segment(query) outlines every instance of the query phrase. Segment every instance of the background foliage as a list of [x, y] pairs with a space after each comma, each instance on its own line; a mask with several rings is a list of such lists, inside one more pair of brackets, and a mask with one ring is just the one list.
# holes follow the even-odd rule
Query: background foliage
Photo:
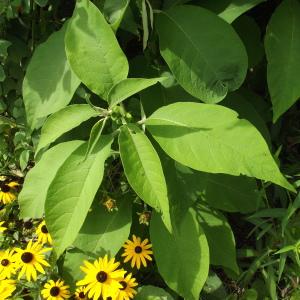
[[[77, 0], [2, 0], [0, 4], [0, 166], [2, 175], [11, 176], [24, 184], [13, 213], [2, 214], [8, 225], [19, 219], [17, 227], [24, 223], [44, 216], [53, 241], [59, 274], [72, 286], [79, 278], [78, 269], [83, 259], [106, 255], [119, 257], [121, 247], [131, 234], [150, 238], [153, 245], [154, 263], [136, 275], [140, 288], [136, 299], [300, 299], [299, 220], [300, 199], [297, 193], [300, 170], [299, 153], [300, 41], [300, 4], [298, 0], [220, 0], [216, 1], [200, 0]], [[104, 207], [111, 198], [115, 206], [112, 211]]]

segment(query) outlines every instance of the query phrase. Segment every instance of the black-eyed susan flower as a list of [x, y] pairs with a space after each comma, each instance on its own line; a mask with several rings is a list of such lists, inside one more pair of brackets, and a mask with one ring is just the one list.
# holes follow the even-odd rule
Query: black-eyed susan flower
[[126, 275], [124, 279], [120, 281], [120, 283], [122, 286], [122, 288], [120, 288], [118, 293], [116, 297], [116, 300], [128, 300], [133, 299], [136, 293], [137, 293], [135, 289], [134, 288], [138, 285], [135, 278], [134, 277], [133, 278], [131, 273], [130, 273]]
[[65, 285], [64, 281], [59, 279], [56, 282], [52, 280], [49, 280], [46, 284], [45, 282], [44, 288], [41, 292], [43, 298], [49, 300], [62, 300], [70, 298], [71, 294], [70, 296], [69, 286], [67, 285]]
[[148, 226], [149, 226], [149, 224], [151, 217], [151, 212], [149, 211], [145, 211], [141, 213], [137, 213], [139, 217], [139, 222], [140, 224], [144, 224]]
[[125, 263], [131, 260], [131, 266], [133, 269], [136, 265], [137, 269], [140, 269], [142, 263], [144, 267], [147, 267], [147, 260], [152, 261], [152, 257], [151, 256], [153, 253], [151, 249], [152, 245], [153, 244], [149, 244], [149, 240], [147, 239], [141, 242], [141, 238], [134, 235], [133, 234], [132, 240], [127, 240], [124, 245], [123, 248], [125, 249], [123, 254], [121, 255], [126, 258], [124, 258], [124, 263]]
[[0, 299], [3, 300], [9, 299], [9, 297], [11, 297], [16, 288], [15, 281], [13, 280], [0, 280]]
[[119, 262], [115, 262], [115, 259], [113, 258], [109, 260], [106, 254], [104, 258], [100, 258], [94, 261], [93, 264], [87, 261], [84, 261], [84, 266], [81, 266], [81, 270], [86, 274], [83, 280], [81, 280], [76, 284], [79, 286], [85, 286], [84, 292], [88, 295], [88, 298], [92, 298], [93, 300], [97, 300], [101, 295], [105, 300], [109, 297], [115, 299], [117, 293], [122, 286], [119, 282], [125, 275], [126, 271], [118, 269], [116, 269], [120, 266]]
[[6, 182], [0, 182], [0, 200], [3, 204], [7, 204], [13, 202], [15, 199], [16, 201], [16, 188], [19, 184], [16, 182], [13, 181], [8, 183]]
[[12, 275], [16, 274], [16, 270], [18, 266], [16, 262], [16, 255], [14, 250], [13, 250], [8, 249], [0, 253], [0, 280], [6, 279], [10, 279]]
[[5, 224], [4, 223], [4, 221], [1, 221], [0, 224], [0, 233], [3, 233], [6, 229], [7, 231], [7, 228], [1, 225]]
[[25, 274], [28, 281], [32, 279], [36, 282], [37, 276], [37, 271], [44, 274], [45, 272], [43, 266], [50, 266], [48, 262], [45, 259], [44, 253], [50, 251], [52, 248], [42, 248], [41, 244], [37, 242], [33, 243], [31, 239], [24, 250], [22, 249], [16, 248], [17, 256], [17, 262], [20, 268], [20, 273], [19, 271], [18, 280]]
[[106, 197], [105, 202], [104, 200], [103, 204], [106, 208], [109, 211], [107, 212], [117, 211], [118, 209], [117, 205], [116, 200], [113, 199], [109, 197]]
[[77, 288], [75, 292], [75, 299], [78, 300], [88, 300], [88, 296], [87, 295], [84, 291], [85, 290], [84, 286], [80, 286], [82, 287]]
[[44, 245], [44, 244], [48, 243], [48, 244], [52, 245], [52, 239], [50, 235], [46, 226], [46, 225], [45, 221], [42, 221], [37, 228], [36, 233], [36, 234], [38, 238], [38, 242]]

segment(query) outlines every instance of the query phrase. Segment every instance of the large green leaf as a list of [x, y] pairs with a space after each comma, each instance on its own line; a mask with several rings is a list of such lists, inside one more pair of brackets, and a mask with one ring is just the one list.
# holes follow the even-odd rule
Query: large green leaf
[[[248, 61], [249, 69], [254, 67], [260, 63], [264, 56], [264, 49], [262, 40], [262, 36], [260, 28], [253, 18], [249, 17], [245, 15], [238, 18], [232, 25], [235, 29], [237, 33], [238, 33], [246, 48], [248, 56]], [[249, 28], [251, 28], [251, 34], [249, 34]]]
[[169, 230], [171, 231], [171, 223], [169, 211], [169, 203], [166, 184], [160, 160], [155, 150], [145, 134], [135, 125], [132, 124], [127, 126], [122, 126], [119, 138], [120, 154], [125, 173], [129, 183], [138, 196], [148, 204], [159, 212], [161, 211], [164, 222]]
[[266, 1], [267, 0], [246, 0], [248, 1], [242, 0], [219, 0], [215, 1], [207, 0], [201, 0], [200, 5], [211, 10], [216, 13], [223, 19], [229, 23], [231, 23], [242, 14], [259, 4]]
[[108, 212], [103, 205], [99, 206], [99, 204], [92, 207], [92, 211], [89, 212], [83, 225], [74, 243], [76, 247], [87, 253], [93, 253], [100, 256], [108, 253], [111, 257], [116, 255], [130, 234], [132, 202], [128, 199], [124, 199], [124, 196], [118, 203], [118, 210], [113, 212]]
[[5, 72], [2, 65], [0, 65], [0, 81], [1, 83], [5, 80], [6, 76]]
[[84, 160], [87, 147], [87, 143], [84, 144], [71, 154], [58, 171], [48, 190], [45, 206], [45, 216], [49, 231], [53, 239], [55, 251], [59, 255], [69, 246], [73, 243], [84, 221], [96, 193], [102, 180], [104, 169], [104, 162], [110, 153], [112, 140], [111, 136], [102, 136], [100, 142], [91, 154]]
[[9, 47], [10, 47], [12, 43], [9, 41], [2, 39], [0, 39], [0, 56], [5, 57], [7, 57], [7, 51]]
[[128, 0], [118, 0], [116, 1], [106, 0], [103, 9], [104, 13], [110, 24], [115, 33], [119, 27], [121, 23], [128, 6], [130, 1]]
[[76, 289], [76, 282], [80, 280], [84, 277], [84, 273], [83, 272], [80, 268], [83, 264], [84, 259], [85, 260], [93, 260], [97, 258], [98, 257], [92, 257], [89, 255], [78, 249], [74, 248], [67, 251], [64, 257], [63, 264], [60, 271], [60, 274], [62, 274], [65, 282], [74, 290]]
[[257, 178], [275, 183], [293, 191], [294, 189], [280, 172], [279, 168], [273, 158], [265, 141], [256, 128], [246, 120], [240, 119], [235, 111], [218, 105], [187, 102], [180, 102], [160, 108], [152, 114], [146, 121], [147, 128], [166, 153], [174, 159], [182, 164], [197, 170], [213, 173], [223, 173], [238, 176], [241, 174]]
[[[236, 188], [232, 186], [227, 187], [216, 181], [212, 188], [216, 195], [219, 190], [218, 199], [211, 198], [211, 192], [205, 190], [205, 184], [199, 174], [218, 176], [222, 180], [222, 176], [237, 179], [241, 178], [222, 174], [211, 174], [193, 171], [177, 163], [161, 154], [161, 159], [163, 162], [163, 166], [166, 177], [170, 202], [173, 223], [180, 224], [186, 213], [189, 208], [201, 199], [207, 197], [208, 205], [212, 204], [208, 200], [214, 200], [220, 203], [228, 201], [226, 196], [230, 197], [234, 193], [229, 189]], [[211, 262], [212, 264], [224, 266], [238, 273], [235, 256], [235, 241], [230, 226], [224, 217], [218, 212], [197, 203], [196, 216], [198, 221], [205, 233], [209, 247]], [[251, 190], [250, 196], [246, 200], [256, 208], [251, 202], [255, 202], [256, 198], [250, 199], [253, 194]], [[237, 195], [242, 208], [243, 195]], [[225, 249], [220, 256], [219, 254], [220, 249]], [[249, 204], [246, 201], [245, 206]], [[250, 181], [253, 179], [246, 178]], [[244, 192], [250, 191], [248, 189]]]
[[274, 122], [298, 100], [300, 96], [300, 86], [298, 80], [300, 73], [300, 3], [296, 0], [284, 0], [278, 7], [272, 16], [267, 28], [267, 31], [265, 39], [265, 46], [268, 63], [267, 72], [268, 85], [273, 106], [273, 118]]
[[108, 101], [111, 107], [116, 105], [131, 96], [155, 84], [163, 79], [164, 78], [152, 78], [148, 79], [144, 78], [127, 78], [120, 82], [115, 85], [110, 91], [108, 97]]
[[269, 131], [265, 120], [258, 112], [256, 104], [251, 97], [251, 101], [248, 101], [246, 96], [239, 92], [235, 92], [229, 94], [222, 103], [222, 105], [227, 107], [235, 111], [239, 114], [239, 117], [247, 120], [251, 122], [260, 132], [269, 145], [271, 145], [271, 139]]
[[244, 46], [239, 37], [230, 25], [208, 10], [194, 6], [177, 6], [167, 11], [160, 14], [157, 20], [157, 28], [159, 36], [161, 54], [167, 63], [178, 82], [187, 91], [194, 96], [207, 103], [215, 103], [221, 101], [229, 91], [237, 90], [243, 82], [245, 78], [247, 69], [247, 54]]
[[151, 241], [153, 245], [154, 256], [157, 264], [158, 270], [161, 275], [170, 288], [177, 292], [181, 296], [185, 299], [194, 300], [198, 300], [200, 292], [204, 284], [208, 274], [209, 266], [209, 250], [205, 234], [197, 221], [195, 211], [190, 208], [183, 217], [180, 225], [173, 226], [173, 234], [169, 233], [158, 214], [153, 213], [150, 226], [150, 231]]
[[84, 143], [81, 141], [71, 141], [56, 145], [45, 153], [42, 158], [28, 173], [25, 179], [23, 187], [18, 197], [18, 202], [20, 206], [20, 218], [42, 218], [44, 211], [44, 206], [48, 189], [58, 170], [75, 150]]
[[181, 165], [177, 165], [177, 174], [182, 187], [182, 192], [191, 197], [195, 201], [200, 198], [201, 200], [205, 202], [211, 207], [230, 212], [249, 213], [257, 210], [262, 200], [262, 194], [258, 191], [255, 179], [242, 176], [233, 176], [225, 174], [215, 174], [195, 171]]
[[71, 70], [65, 54], [64, 39], [66, 28], [66, 24], [61, 30], [52, 34], [46, 42], [38, 46], [35, 51], [27, 68], [26, 74], [23, 83], [23, 96], [26, 112], [27, 122], [31, 129], [33, 129], [41, 126], [41, 120], [50, 114], [55, 112], [64, 107], [69, 103], [72, 98], [75, 91], [80, 83], [79, 79], [76, 76]]
[[210, 258], [210, 264], [222, 266], [231, 270], [237, 274], [239, 273], [239, 269], [237, 265], [236, 258], [235, 241], [233, 233], [229, 224], [225, 217], [219, 212], [211, 209], [200, 204], [197, 204], [196, 209], [196, 213], [197, 219], [204, 231], [209, 246]]
[[202, 298], [200, 299], [205, 300], [221, 300], [226, 299], [227, 294], [226, 289], [224, 285], [227, 283], [223, 283], [221, 279], [219, 278], [217, 274], [216, 274], [211, 271], [208, 277], [204, 286], [201, 294]]
[[94, 4], [88, 0], [78, 0], [75, 10], [67, 29], [65, 40], [66, 46], [66, 53], [71, 66], [73, 70], [86, 86], [95, 93], [106, 99], [109, 91], [115, 84], [127, 77], [129, 68], [127, 59], [119, 45], [113, 31], [106, 21], [102, 14]]
[[173, 300], [174, 298], [168, 293], [164, 290], [164, 289], [153, 286], [148, 285], [146, 286], [142, 286], [142, 287], [138, 289], [138, 293], [135, 297], [134, 299], [137, 300]]
[[71, 130], [79, 125], [83, 122], [93, 117], [96, 117], [98, 114], [90, 105], [86, 104], [75, 104], [66, 107], [51, 115], [46, 121], [42, 128], [41, 132], [41, 136], [37, 147], [36, 154], [43, 148], [47, 146], [54, 141], [59, 137], [66, 132]]

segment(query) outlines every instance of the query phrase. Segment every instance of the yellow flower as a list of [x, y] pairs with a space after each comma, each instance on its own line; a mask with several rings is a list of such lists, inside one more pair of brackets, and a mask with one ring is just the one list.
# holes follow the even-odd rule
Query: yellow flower
[[46, 260], [44, 259], [45, 257], [43, 253], [47, 252], [48, 251], [52, 249], [50, 248], [46, 248], [42, 249], [42, 245], [37, 242], [33, 243], [31, 239], [27, 245], [25, 250], [16, 248], [17, 256], [17, 262], [19, 266], [21, 269], [19, 273], [18, 278], [19, 280], [25, 273], [27, 281], [31, 281], [31, 277], [35, 282], [37, 278], [37, 271], [41, 273], [46, 274], [42, 265], [46, 266], [50, 266]]
[[19, 184], [16, 182], [13, 181], [9, 183], [5, 182], [0, 182], [0, 201], [4, 202], [3, 203], [3, 204], [7, 204], [12, 202], [16, 199], [15, 190], [16, 188]]
[[75, 299], [78, 300], [88, 300], [87, 294], [84, 291], [85, 288], [83, 286], [78, 288], [77, 288], [75, 292]]
[[1, 222], [0, 223], [0, 233], [3, 233], [6, 229], [7, 231], [7, 228], [1, 225], [5, 224], [4, 223], [4, 221], [3, 221]]
[[14, 280], [0, 280], [0, 300], [4, 300], [9, 299], [8, 297], [12, 296], [12, 294], [16, 288]]
[[52, 245], [52, 239], [47, 229], [45, 221], [42, 221], [37, 228], [36, 233], [36, 234], [38, 237], [38, 242], [44, 245], [44, 244], [48, 243], [48, 244]]
[[138, 285], [135, 278], [133, 278], [131, 273], [129, 273], [124, 279], [120, 281], [120, 283], [122, 286], [123, 287], [119, 289], [119, 293], [117, 295], [116, 300], [126, 300], [133, 299], [136, 293], [137, 293], [133, 288], [137, 286]]
[[137, 269], [140, 269], [142, 263], [144, 267], [147, 267], [147, 260], [152, 261], [152, 257], [150, 255], [154, 253], [150, 249], [153, 245], [148, 243], [148, 239], [145, 239], [142, 243], [140, 237], [135, 237], [137, 236], [133, 235], [133, 241], [129, 240], [128, 239], [123, 247], [125, 248], [123, 255], [121, 256], [125, 257], [124, 262], [125, 263], [131, 260], [131, 266], [133, 269], [136, 265]]
[[16, 255], [14, 250], [13, 250], [8, 249], [1, 253], [0, 254], [0, 280], [7, 279], [11, 278], [12, 275], [17, 273], [16, 272], [17, 267], [16, 260]]
[[53, 280], [49, 280], [44, 286], [44, 288], [41, 292], [42, 295], [44, 299], [51, 300], [61, 300], [65, 299], [70, 298], [69, 286], [65, 285], [64, 281], [62, 280], [57, 280], [55, 283]]
[[76, 284], [79, 286], [86, 286], [84, 290], [88, 297], [97, 300], [101, 296], [106, 300], [108, 296], [115, 300], [115, 297], [118, 292], [119, 288], [122, 288], [122, 286], [119, 282], [125, 275], [126, 271], [117, 269], [120, 264], [113, 258], [109, 260], [107, 255], [104, 256], [106, 257], [95, 260], [93, 264], [87, 261], [84, 261], [84, 266], [81, 266], [81, 270], [86, 274], [83, 280], [81, 280]]

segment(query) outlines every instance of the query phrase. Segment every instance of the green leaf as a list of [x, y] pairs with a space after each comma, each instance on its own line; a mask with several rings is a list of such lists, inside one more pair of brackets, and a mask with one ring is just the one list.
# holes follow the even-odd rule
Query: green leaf
[[267, 208], [265, 209], [261, 209], [248, 217], [249, 220], [257, 218], [274, 218], [283, 219], [286, 212], [286, 208]]
[[52, 34], [46, 42], [38, 46], [35, 51], [27, 68], [26, 74], [23, 83], [23, 95], [28, 125], [33, 129], [41, 126], [41, 120], [50, 114], [55, 112], [66, 106], [71, 100], [75, 91], [81, 82], [71, 70], [65, 54], [64, 43], [66, 24], [61, 30]]
[[184, 4], [190, 1], [191, 0], [167, 0], [163, 1], [163, 8], [166, 9], [171, 8], [173, 6], [177, 5]]
[[172, 228], [169, 211], [169, 203], [166, 184], [160, 160], [155, 150], [145, 134], [136, 126], [132, 124], [122, 127], [119, 137], [120, 154], [125, 173], [129, 183], [138, 196], [149, 205], [159, 212], [161, 212], [165, 224], [170, 232]]
[[5, 80], [6, 76], [5, 72], [2, 65], [0, 65], [0, 82], [3, 82]]
[[215, 1], [205, 0], [201, 0], [201, 1], [200, 5], [215, 12], [220, 17], [229, 23], [231, 23], [237, 18], [244, 13], [259, 4], [266, 1], [267, 0], [246, 0], [248, 1], [240, 0], [221, 0]]
[[275, 271], [272, 265], [268, 265], [266, 269], [266, 276], [265, 280], [266, 284], [266, 288], [268, 291], [269, 295], [272, 300], [278, 300], [277, 293], [277, 288]]
[[205, 102], [210, 103], [215, 103], [220, 101], [226, 96], [228, 92], [238, 89], [243, 82], [245, 78], [247, 70], [247, 54], [244, 46], [239, 37], [230, 25], [216, 16], [215, 14], [205, 9], [194, 6], [177, 6], [167, 11], [160, 14], [157, 21], [157, 28], [159, 36], [160, 46], [161, 53], [178, 82], [187, 92]]
[[84, 159], [87, 148], [87, 142], [74, 151], [59, 169], [48, 190], [45, 206], [45, 216], [49, 231], [53, 239], [54, 248], [58, 257], [68, 247], [73, 243], [84, 221], [96, 193], [101, 183], [104, 170], [104, 163], [106, 159], [110, 154], [112, 140], [112, 136], [103, 136], [95, 151], [85, 160]]
[[92, 152], [95, 146], [96, 146], [100, 139], [107, 120], [105, 117], [104, 119], [100, 119], [99, 121], [95, 123], [91, 130], [86, 153], [85, 158]]
[[104, 8], [103, 9], [104, 13], [108, 20], [114, 32], [116, 32], [120, 25], [129, 4], [129, 0], [115, 0], [117, 1], [106, 0], [104, 4]]
[[293, 290], [290, 300], [296, 300], [300, 298], [300, 290], [295, 290], [294, 292]]
[[165, 78], [161, 77], [159, 78], [152, 78], [148, 79], [144, 78], [128, 78], [121, 81], [114, 86], [110, 91], [108, 97], [108, 101], [110, 105], [110, 108], [114, 106], [133, 95], [151, 86], [164, 79]]
[[[91, 259], [91, 257], [87, 254], [83, 252], [78, 249], [74, 248], [67, 251], [64, 257], [63, 265], [60, 274], [62, 274], [65, 281], [70, 287], [74, 289], [78, 287], [76, 287], [76, 282], [80, 280], [84, 277], [84, 274], [80, 268], [83, 264], [83, 261]], [[92, 260], [96, 259], [92, 256]]]
[[255, 179], [242, 176], [237, 177], [224, 174], [215, 174], [195, 171], [190, 169], [186, 170], [186, 167], [180, 166], [179, 171], [179, 175], [180, 181], [185, 183], [186, 189], [186, 193], [194, 194], [194, 199], [198, 199], [200, 198], [211, 207], [230, 212], [248, 213], [257, 210], [262, 200], [261, 194], [258, 191]]
[[92, 207], [92, 211], [88, 213], [85, 221], [74, 243], [76, 247], [87, 253], [93, 253], [100, 256], [108, 253], [111, 257], [116, 255], [130, 234], [132, 202], [124, 197], [118, 201], [118, 210], [113, 212], [108, 212], [103, 205], [99, 206], [99, 204]]
[[281, 220], [281, 226], [282, 236], [286, 235], [285, 234], [285, 231], [289, 223], [292, 216], [297, 212], [300, 207], [300, 194], [299, 192], [297, 196], [294, 200], [288, 207], [285, 211], [285, 213]]
[[267, 28], [265, 40], [265, 46], [268, 64], [267, 69], [267, 80], [273, 106], [273, 120], [274, 122], [296, 102], [300, 96], [300, 87], [298, 81], [300, 74], [300, 3], [296, 0], [284, 0], [277, 8], [272, 16]]
[[20, 155], [19, 162], [21, 170], [24, 171], [27, 166], [30, 156], [30, 150], [23, 150]]
[[235, 111], [239, 114], [239, 117], [247, 120], [251, 122], [260, 132], [269, 145], [271, 145], [271, 139], [269, 131], [264, 118], [258, 113], [256, 103], [247, 100], [247, 97], [243, 95], [239, 92], [235, 92], [229, 94], [222, 103], [222, 105], [227, 107]]
[[7, 55], [7, 50], [11, 44], [11, 42], [6, 40], [0, 39], [0, 56], [6, 57]]
[[[248, 289], [250, 290], [246, 290], [244, 294], [242, 296], [241, 300], [257, 300], [258, 294], [256, 290], [254, 289]], [[265, 297], [264, 299], [266, 299]]]
[[278, 254], [285, 253], [290, 251], [294, 251], [297, 250], [297, 245], [290, 245], [286, 246], [282, 248], [273, 254]]
[[67, 132], [81, 124], [83, 122], [93, 117], [95, 117], [99, 114], [89, 105], [87, 104], [75, 104], [66, 107], [53, 114], [47, 119], [42, 128], [41, 132], [41, 136], [37, 147], [36, 154], [43, 148], [47, 146], [53, 142], [59, 137], [66, 132]]
[[197, 221], [195, 211], [190, 208], [181, 221], [180, 226], [173, 226], [173, 234], [169, 233], [158, 214], [153, 213], [150, 226], [150, 234], [154, 255], [159, 272], [169, 287], [175, 291], [181, 296], [186, 299], [193, 300], [198, 300], [200, 292], [205, 282], [208, 275], [209, 265], [209, 250], [205, 234]]
[[49, 0], [35, 0], [35, 1], [39, 6], [43, 7], [47, 5], [48, 1]]
[[168, 293], [164, 290], [164, 289], [153, 286], [147, 285], [149, 286], [142, 286], [142, 287], [138, 289], [138, 293], [135, 297], [134, 299], [137, 300], [173, 300], [174, 298]]
[[9, 118], [2, 115], [0, 115], [0, 126], [3, 125], [8, 125], [12, 127], [15, 127], [16, 125], [16, 124], [14, 120]]
[[211, 209], [200, 204], [197, 204], [196, 209], [196, 213], [198, 221], [203, 229], [208, 242], [210, 257], [210, 263], [218, 266], [222, 266], [231, 270], [237, 274], [239, 274], [239, 270], [236, 259], [235, 242], [234, 236], [230, 226], [228, 222], [224, 216], [220, 212]]
[[44, 154], [42, 158], [27, 174], [21, 191], [18, 197], [18, 202], [20, 206], [20, 218], [42, 218], [44, 213], [44, 206], [48, 189], [58, 170], [68, 158], [83, 142], [81, 141], [69, 141], [71, 142], [62, 143], [55, 146], [46, 152]]
[[[263, 44], [261, 40], [261, 36], [262, 36], [260, 28], [253, 18], [251, 18], [245, 15], [238, 18], [232, 25], [235, 29], [237, 33], [238, 33], [246, 48], [248, 56], [248, 62], [249, 68], [253, 68], [260, 63], [264, 56], [264, 51]], [[249, 28], [251, 28], [251, 34], [249, 34]]]
[[[239, 270], [236, 263], [235, 242], [230, 226], [224, 216], [220, 213], [197, 203], [196, 216], [199, 223], [203, 229], [207, 239], [210, 253], [211, 263], [215, 265], [220, 265], [230, 269], [237, 274]], [[199, 172], [193, 172], [186, 167], [182, 166], [175, 168], [174, 165], [175, 162], [162, 156], [163, 166], [166, 178], [171, 206], [172, 218], [173, 223], [180, 224], [182, 219], [185, 215], [187, 210], [193, 205], [193, 202], [199, 202], [199, 197], [205, 196], [206, 192], [198, 188], [198, 185], [201, 185], [202, 181], [198, 176]], [[215, 190], [220, 189], [219, 202], [226, 201], [226, 199], [221, 192], [223, 187], [225, 197], [227, 191], [217, 180], [217, 184], [213, 185]], [[226, 175], [222, 176], [226, 176], [239, 179], [239, 177], [234, 177]], [[221, 175], [219, 174], [208, 174], [211, 175]], [[209, 206], [211, 203], [207, 202]]]
[[97, 7], [91, 2], [87, 0], [78, 0], [75, 10], [67, 29], [65, 40], [66, 46], [66, 53], [71, 66], [73, 70], [86, 86], [98, 95], [106, 99], [109, 91], [115, 84], [127, 77], [129, 68], [127, 59], [119, 45], [113, 31]]
[[268, 148], [267, 144], [254, 126], [246, 120], [239, 119], [237, 113], [230, 109], [218, 105], [187, 102], [179, 102], [161, 108], [152, 114], [146, 121], [147, 128], [166, 153], [174, 159], [182, 164], [197, 170], [212, 173], [223, 173], [238, 176], [242, 174], [251, 177], [255, 177], [263, 180], [270, 181], [288, 189], [294, 192], [294, 189], [281, 173]]
[[210, 272], [202, 291], [202, 298], [200, 299], [207, 300], [224, 300], [222, 299], [230, 300], [226, 298], [227, 294], [226, 290], [221, 279], [215, 273], [211, 272]]

